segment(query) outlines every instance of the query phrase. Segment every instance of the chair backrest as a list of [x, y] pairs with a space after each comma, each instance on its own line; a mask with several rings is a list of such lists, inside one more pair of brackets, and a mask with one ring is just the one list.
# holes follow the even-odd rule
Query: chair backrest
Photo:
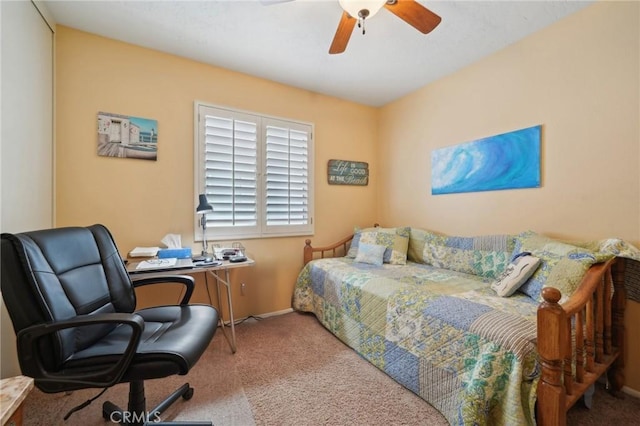
[[[1, 272], [0, 277], [2, 294], [16, 334], [25, 328], [36, 324], [51, 323], [72, 318], [78, 315], [119, 312], [130, 313], [135, 309], [136, 299], [131, 281], [110, 232], [101, 224], [88, 227], [70, 227], [1, 235]], [[95, 325], [62, 330], [51, 339], [41, 339], [40, 354], [52, 354], [42, 361], [49, 368], [57, 368], [78, 350], [84, 349], [110, 332], [116, 325]]]

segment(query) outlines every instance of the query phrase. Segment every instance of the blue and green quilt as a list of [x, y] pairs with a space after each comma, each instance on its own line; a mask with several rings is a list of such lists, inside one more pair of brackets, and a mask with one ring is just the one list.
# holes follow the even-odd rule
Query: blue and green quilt
[[[531, 231], [514, 236], [489, 236], [470, 238], [440, 236], [428, 231], [410, 229], [407, 265], [386, 263], [381, 266], [354, 261], [354, 255], [343, 258], [318, 259], [307, 264], [300, 273], [294, 291], [293, 308], [314, 313], [324, 326], [363, 357], [438, 409], [452, 425], [494, 425], [535, 424], [534, 411], [537, 384], [540, 374], [536, 349], [536, 316], [542, 289], [550, 285], [560, 290], [565, 301], [576, 290], [588, 268], [594, 263], [604, 261], [614, 256], [627, 259], [624, 285], [629, 299], [640, 301], [640, 250], [619, 238], [573, 244], [557, 241]], [[543, 260], [541, 266], [516, 293], [507, 298], [497, 296], [490, 286], [515, 253], [529, 252]]]
[[534, 406], [539, 373], [535, 343], [537, 301], [519, 292], [509, 298], [498, 297], [490, 287], [491, 279], [412, 262], [404, 266], [386, 264], [378, 266], [355, 262], [350, 257], [313, 260], [301, 271], [295, 287], [293, 309], [314, 313], [325, 327], [367, 360], [438, 409], [451, 424], [510, 424], [534, 424]]

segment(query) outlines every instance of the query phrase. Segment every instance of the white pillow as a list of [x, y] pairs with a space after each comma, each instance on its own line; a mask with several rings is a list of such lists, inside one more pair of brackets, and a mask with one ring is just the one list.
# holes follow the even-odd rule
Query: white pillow
[[355, 262], [365, 263], [380, 266], [383, 264], [383, 260], [386, 247], [381, 245], [370, 244], [364, 243], [360, 243], [359, 245], [357, 254], [355, 258]]
[[529, 252], [524, 252], [517, 255], [507, 267], [502, 275], [490, 286], [500, 297], [509, 297], [531, 277], [541, 263], [540, 259], [531, 255]]

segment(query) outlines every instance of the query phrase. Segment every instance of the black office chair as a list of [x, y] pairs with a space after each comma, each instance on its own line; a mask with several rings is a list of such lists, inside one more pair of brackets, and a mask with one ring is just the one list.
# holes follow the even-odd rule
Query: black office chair
[[[35, 379], [35, 385], [44, 392], [50, 393], [88, 388], [107, 388], [122, 382], [130, 383], [128, 409], [123, 410], [108, 401], [103, 404], [103, 418], [128, 424], [156, 424], [160, 414], [181, 397], [187, 400], [193, 396], [193, 389], [186, 383], [155, 408], [146, 412], [143, 380], [187, 374], [206, 349], [214, 335], [218, 321], [218, 312], [209, 305], [188, 305], [195, 284], [190, 276], [167, 276], [131, 281], [109, 231], [102, 224], [88, 227], [69, 227], [14, 234], [1, 234], [1, 289], [17, 338], [18, 357], [22, 373]], [[177, 282], [187, 287], [181, 304], [155, 307], [135, 311], [136, 301], [134, 287], [160, 282]]]

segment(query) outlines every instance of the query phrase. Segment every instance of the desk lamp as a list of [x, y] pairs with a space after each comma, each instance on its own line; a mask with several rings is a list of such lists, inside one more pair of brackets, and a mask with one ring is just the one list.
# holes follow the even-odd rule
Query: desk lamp
[[208, 246], [206, 236], [206, 222], [207, 224], [206, 215], [208, 213], [213, 212], [213, 207], [209, 204], [207, 199], [206, 194], [199, 194], [199, 204], [196, 209], [196, 213], [201, 215], [200, 222], [202, 229], [202, 245], [203, 243], [202, 251], [200, 256], [193, 257], [193, 261], [200, 262], [211, 262], [214, 258], [207, 253]]

